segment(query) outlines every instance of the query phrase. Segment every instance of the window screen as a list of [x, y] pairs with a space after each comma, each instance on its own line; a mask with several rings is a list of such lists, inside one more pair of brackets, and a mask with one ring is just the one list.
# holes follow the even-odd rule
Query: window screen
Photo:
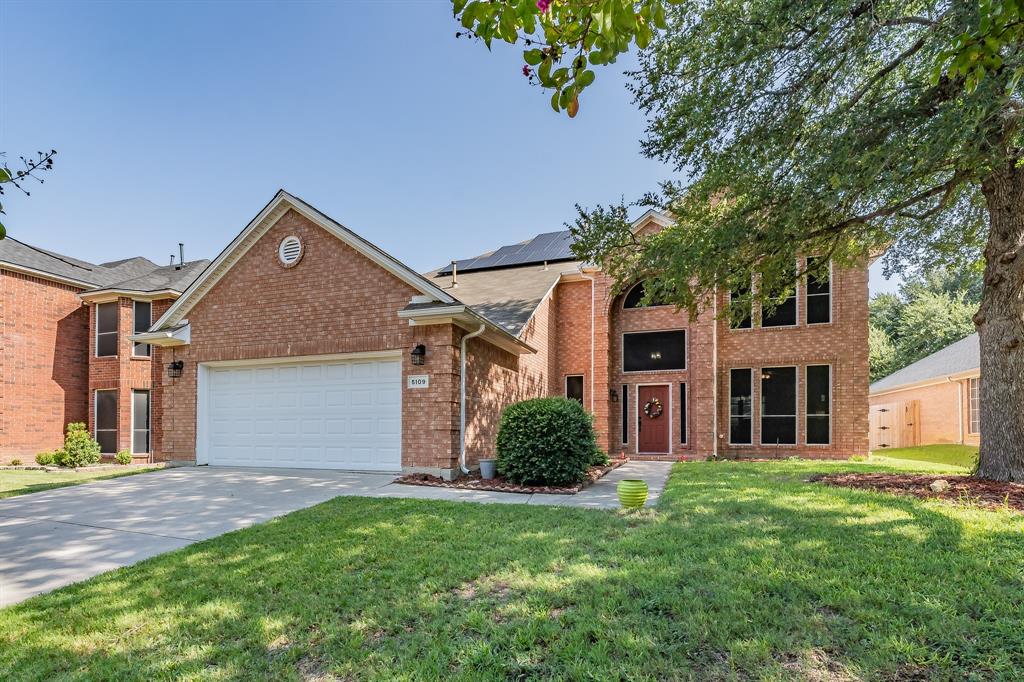
[[150, 391], [136, 390], [133, 394], [133, 453], [150, 453]]
[[680, 442], [684, 444], [687, 442], [687, 387], [685, 383], [679, 383], [680, 393], [679, 401], [680, 409]]
[[624, 334], [623, 343], [623, 368], [625, 372], [642, 371], [675, 370], [685, 369], [685, 330], [680, 330], [668, 331], [633, 333]]
[[118, 337], [118, 303], [114, 302], [96, 304], [96, 357], [113, 356], [117, 355]]
[[621, 416], [622, 422], [622, 444], [628, 444], [629, 420], [629, 412], [628, 408], [629, 398], [629, 386], [626, 384], [622, 384], [622, 412]]
[[979, 378], [971, 378], [969, 381], [969, 433], [975, 434], [980, 432], [980, 411], [979, 388]]
[[[151, 318], [151, 303], [146, 301], [134, 301], [133, 333], [138, 333], [147, 332], [152, 323]], [[149, 356], [151, 353], [151, 345], [143, 343], [135, 343], [133, 347], [133, 354], [136, 356]]]
[[117, 390], [97, 390], [95, 394], [95, 437], [101, 448], [101, 452], [109, 454], [117, 452], [117, 433], [118, 415]]
[[750, 444], [752, 440], [752, 382], [751, 377], [752, 369], [731, 369], [730, 374], [730, 431], [729, 442], [733, 444]]
[[750, 299], [743, 300], [743, 296], [749, 296], [750, 290], [747, 288], [740, 290], [734, 290], [730, 292], [730, 326], [735, 329], [751, 328], [752, 324], [752, 308]]
[[[807, 274], [807, 292], [806, 296], [807, 314], [807, 322], [812, 324], [827, 323], [831, 321], [831, 303], [830, 278], [828, 270], [818, 275]], [[808, 258], [808, 271], [812, 270], [820, 263], [819, 259]]]
[[584, 401], [584, 383], [582, 374], [581, 375], [566, 376], [565, 381], [565, 397], [576, 400], [582, 404]]
[[[762, 316], [761, 327], [792, 326], [797, 325], [797, 303], [795, 286], [788, 289], [788, 296], [773, 309], [770, 313], [766, 312]], [[769, 298], [775, 299], [783, 294], [782, 289], [769, 293]], [[794, 270], [793, 274], [795, 279], [796, 272], [794, 263]]]
[[830, 367], [826, 365], [819, 365], [806, 367], [806, 443], [811, 444], [830, 444], [830, 410], [831, 394]]
[[761, 443], [769, 445], [780, 444], [796, 444], [796, 367], [778, 367], [776, 368], [764, 368], [761, 372]]

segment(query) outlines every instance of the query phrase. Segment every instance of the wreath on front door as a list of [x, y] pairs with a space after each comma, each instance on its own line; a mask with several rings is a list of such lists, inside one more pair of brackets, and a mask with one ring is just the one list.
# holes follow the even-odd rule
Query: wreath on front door
[[663, 412], [663, 406], [660, 400], [655, 397], [647, 401], [643, 409], [645, 415], [650, 418], [658, 418]]

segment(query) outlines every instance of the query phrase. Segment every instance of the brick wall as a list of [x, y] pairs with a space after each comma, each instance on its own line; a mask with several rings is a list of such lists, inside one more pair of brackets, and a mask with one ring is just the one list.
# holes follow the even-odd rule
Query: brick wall
[[59, 448], [62, 444], [65, 425], [70, 422], [85, 421], [87, 410], [88, 367], [87, 358], [88, 313], [77, 296], [79, 288], [8, 271], [0, 271], [0, 463], [17, 457], [29, 465], [37, 452]]

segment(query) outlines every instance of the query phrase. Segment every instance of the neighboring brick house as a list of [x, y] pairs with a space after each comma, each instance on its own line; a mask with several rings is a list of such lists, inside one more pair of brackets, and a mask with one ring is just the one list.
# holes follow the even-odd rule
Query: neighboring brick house
[[[111, 398], [123, 408], [117, 413], [129, 421], [134, 390], [141, 424], [148, 408], [143, 392], [149, 389], [155, 369], [142, 347], [134, 352], [129, 334], [147, 328], [152, 320], [137, 317], [150, 305], [156, 319], [209, 262], [197, 261], [185, 265], [162, 267], [140, 257], [99, 264], [94, 264], [38, 248], [9, 237], [0, 241], [0, 463], [18, 459], [31, 464], [36, 453], [61, 446], [66, 423], [87, 422], [94, 429], [96, 415], [108, 419]], [[133, 449], [127, 422], [123, 424], [125, 437], [111, 441], [103, 432], [97, 434], [109, 454], [121, 449]], [[133, 451], [140, 460], [150, 459], [150, 448], [143, 437]], [[97, 335], [96, 311], [102, 311], [101, 334]], [[109, 391], [99, 395], [103, 404], [99, 409], [95, 403], [97, 389]]]
[[[91, 357], [87, 383], [94, 393], [118, 385], [116, 418], [99, 425], [98, 436], [119, 446], [133, 443], [132, 391], [149, 391], [151, 422], [148, 434], [152, 459], [195, 461], [200, 464], [424, 471], [450, 477], [492, 455], [501, 411], [509, 403], [534, 396], [564, 395], [579, 399], [594, 416], [600, 447], [614, 454], [661, 459], [700, 458], [716, 455], [843, 458], [868, 451], [867, 268], [835, 269], [828, 280], [803, 282], [795, 296], [764, 321], [756, 310], [745, 328], [734, 329], [716, 315], [729, 301], [726, 293], [695, 320], [669, 306], [639, 307], [640, 288], [619, 294], [602, 270], [573, 260], [568, 231], [548, 233], [422, 276], [300, 199], [281, 191], [195, 280], [151, 301], [154, 321], [149, 332], [129, 334], [134, 295], [124, 286], [82, 293], [91, 306], [116, 296], [120, 314], [117, 361]], [[151, 345], [150, 372], [143, 378], [130, 354], [133, 342]], [[663, 215], [650, 211], [635, 223], [636, 230], [657, 230], [668, 223]]]
[[870, 446], [872, 450], [935, 444], [956, 444], [979, 445], [980, 433], [980, 404], [979, 400], [980, 360], [979, 338], [976, 332], [870, 385]]

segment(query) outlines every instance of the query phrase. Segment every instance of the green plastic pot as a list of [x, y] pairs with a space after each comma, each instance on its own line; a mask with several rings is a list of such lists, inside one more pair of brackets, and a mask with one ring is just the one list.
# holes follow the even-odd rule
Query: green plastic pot
[[647, 499], [648, 493], [648, 486], [645, 481], [637, 479], [624, 479], [618, 483], [617, 488], [618, 497], [623, 508], [638, 508], [643, 507]]

